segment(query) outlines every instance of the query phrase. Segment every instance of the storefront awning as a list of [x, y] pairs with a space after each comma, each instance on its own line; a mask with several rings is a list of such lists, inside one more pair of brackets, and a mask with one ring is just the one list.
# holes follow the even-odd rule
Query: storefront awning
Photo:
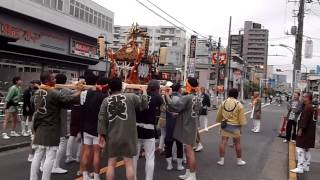
[[31, 59], [40, 63], [49, 64], [53, 64], [57, 63], [66, 65], [71, 66], [73, 65], [80, 66], [96, 65], [99, 61], [98, 59], [95, 59], [77, 56], [71, 55], [66, 55], [48, 52], [34, 49], [17, 46], [8, 44], [0, 49], [0, 54], [5, 55], [12, 57], [16, 56], [19, 57], [28, 57], [28, 59]]
[[0, 42], [2, 43], [15, 42], [18, 40], [18, 39], [10, 37], [5, 36], [1, 36], [0, 34]]

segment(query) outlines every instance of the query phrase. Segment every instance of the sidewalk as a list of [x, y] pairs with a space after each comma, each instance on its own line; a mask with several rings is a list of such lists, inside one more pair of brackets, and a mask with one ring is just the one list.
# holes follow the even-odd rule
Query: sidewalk
[[[18, 148], [25, 147], [30, 145], [31, 140], [30, 136], [26, 137], [21, 136], [19, 137], [12, 137], [9, 139], [2, 139], [2, 136], [0, 136], [0, 152], [1, 152]], [[16, 132], [21, 133], [21, 126], [18, 122]], [[7, 132], [9, 132], [11, 127], [11, 123], [9, 123], [8, 125], [9, 131]], [[2, 126], [2, 121], [0, 118], [0, 123]]]
[[316, 141], [316, 147], [315, 149], [311, 149], [311, 165], [310, 169], [311, 171], [307, 173], [300, 175], [298, 175], [298, 180], [320, 180], [320, 141], [320, 122], [318, 122], [317, 129], [316, 134], [317, 132]]

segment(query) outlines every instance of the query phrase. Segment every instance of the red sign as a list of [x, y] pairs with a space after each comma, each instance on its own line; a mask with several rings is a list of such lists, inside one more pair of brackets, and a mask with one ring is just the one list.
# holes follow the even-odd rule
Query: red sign
[[5, 36], [17, 39], [22, 39], [22, 38], [27, 41], [29, 41], [36, 42], [39, 38], [40, 40], [41, 35], [37, 33], [25, 30], [21, 28], [13, 26], [9, 24], [4, 24], [0, 22], [0, 34]]
[[86, 53], [89, 53], [90, 47], [90, 46], [80, 42], [78, 42], [76, 40], [75, 44], [75, 48], [78, 52], [79, 51]]
[[75, 40], [72, 39], [71, 42], [71, 53], [76, 55], [98, 59], [97, 48], [96, 46], [92, 45], [82, 42]]
[[[227, 54], [224, 52], [220, 52], [219, 55], [219, 61], [220, 63], [218, 64], [222, 65], [226, 65], [227, 63]], [[212, 59], [212, 64], [214, 64], [214, 66], [217, 62], [217, 52], [213, 52]]]

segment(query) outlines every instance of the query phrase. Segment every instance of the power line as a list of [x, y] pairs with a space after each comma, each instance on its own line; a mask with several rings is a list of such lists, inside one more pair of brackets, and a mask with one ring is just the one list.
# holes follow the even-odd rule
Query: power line
[[186, 32], [186, 30], [178, 26], [170, 21], [164, 17], [162, 16], [158, 13], [153, 10], [138, 0], [136, 0], [136, 1], [150, 11], [156, 15], [164, 20], [177, 28], [178, 28], [183, 31]]
[[[162, 16], [158, 13], [156, 12], [145, 4], [138, 0], [136, 0], [136, 1], [150, 11], [164, 20], [174, 26], [180, 29], [182, 29], [181, 27], [177, 26], [177, 25], [166, 18]], [[187, 30], [183, 29], [183, 31], [190, 34], [190, 35], [195, 34], [196, 34], [206, 39], [207, 39], [209, 38], [205, 36], [190, 28], [179, 21], [176, 20], [176, 18], [172, 18], [180, 24], [184, 26], [185, 27], [191, 31], [189, 33]], [[149, 0], [148, 2], [152, 4]], [[163, 12], [165, 11], [163, 10], [162, 10]], [[166, 13], [167, 15], [169, 14], [167, 13]]]
[[165, 11], [155, 4], [149, 0], [147, 0], [147, 1], [159, 10], [174, 20], [182, 25], [186, 28], [198, 35], [204, 38], [209, 38], [199, 33], [193, 29], [190, 28], [186, 25], [171, 15]]
[[277, 37], [269, 38], [269, 41], [276, 41], [278, 40], [291, 38], [294, 36], [283, 36], [281, 37]]

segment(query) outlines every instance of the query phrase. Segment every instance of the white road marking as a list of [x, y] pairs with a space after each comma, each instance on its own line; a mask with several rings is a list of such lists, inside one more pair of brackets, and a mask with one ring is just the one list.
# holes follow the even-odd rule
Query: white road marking
[[[222, 123], [216, 123], [208, 127], [208, 131], [209, 130], [216, 127], [220, 125]], [[201, 129], [200, 131], [199, 129], [199, 133], [202, 133], [207, 131], [205, 129]], [[266, 104], [261, 107], [263, 108], [270, 105], [270, 103]], [[245, 114], [246, 115], [252, 112], [253, 111], [249, 111], [245, 112]]]

